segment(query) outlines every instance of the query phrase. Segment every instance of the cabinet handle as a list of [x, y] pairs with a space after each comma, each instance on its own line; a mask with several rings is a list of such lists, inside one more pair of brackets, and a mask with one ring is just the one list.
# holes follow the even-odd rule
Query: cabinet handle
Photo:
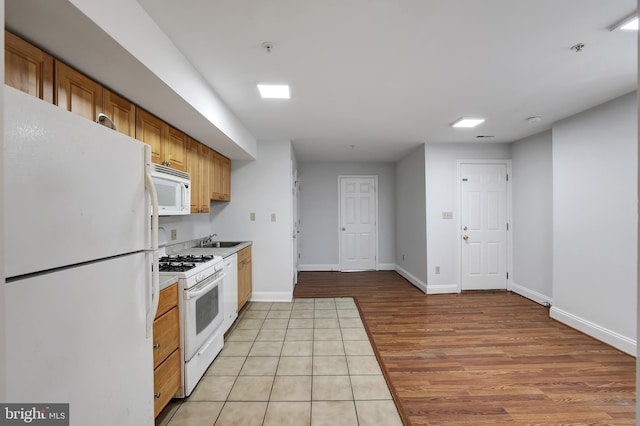
[[157, 399], [159, 399], [161, 395], [161, 392], [158, 392], [154, 394], [154, 397]]
[[155, 349], [159, 349], [160, 347], [160, 343], [155, 343], [154, 345], [153, 343], [153, 348]]

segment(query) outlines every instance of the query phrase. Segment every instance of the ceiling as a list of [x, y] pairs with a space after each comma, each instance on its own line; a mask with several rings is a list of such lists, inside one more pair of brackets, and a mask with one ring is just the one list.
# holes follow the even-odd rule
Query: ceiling
[[[227, 120], [239, 119], [240, 127], [257, 140], [291, 139], [299, 161], [397, 161], [423, 143], [482, 143], [511, 142], [551, 128], [552, 123], [637, 89], [637, 34], [608, 30], [611, 25], [636, 10], [636, 0], [268, 0], [114, 0], [107, 10], [89, 0], [5, 0], [5, 26], [55, 55], [233, 159], [251, 159], [254, 151], [217, 122], [199, 94], [213, 90], [231, 112]], [[289, 100], [261, 100], [256, 83], [289, 83], [293, 97]], [[451, 129], [450, 124], [461, 116], [481, 116], [487, 120], [475, 129]], [[111, 17], [109, 35], [92, 22], [104, 16]], [[73, 5], [93, 10], [93, 18], [83, 15]], [[531, 125], [525, 119], [541, 115], [542, 121]], [[584, 50], [577, 54], [571, 47], [584, 42]], [[270, 54], [261, 45], [267, 41], [274, 44]], [[171, 58], [186, 62], [178, 67]]]
[[[299, 161], [338, 161], [343, 160], [396, 161], [419, 144], [445, 142], [511, 142], [550, 128], [553, 122], [637, 89], [637, 34], [610, 30], [609, 26], [636, 10], [636, 0], [323, 0], [216, 0], [137, 0], [259, 141], [263, 139], [291, 139]], [[289, 100], [261, 100], [255, 83], [289, 83], [293, 97]], [[487, 121], [474, 129], [453, 129], [448, 125], [461, 116], [481, 116]], [[532, 125], [525, 120], [531, 116], [542, 116], [542, 121]], [[586, 44], [581, 53], [570, 50], [577, 42]], [[270, 54], [261, 45], [266, 41], [274, 43]], [[494, 136], [481, 141], [476, 136]]]

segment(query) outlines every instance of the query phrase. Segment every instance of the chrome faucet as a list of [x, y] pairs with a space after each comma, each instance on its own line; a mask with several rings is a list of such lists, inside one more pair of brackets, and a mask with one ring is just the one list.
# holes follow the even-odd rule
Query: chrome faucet
[[217, 236], [217, 233], [214, 233], [205, 238], [200, 241], [200, 246], [201, 248], [208, 244], [212, 242], [213, 237]]

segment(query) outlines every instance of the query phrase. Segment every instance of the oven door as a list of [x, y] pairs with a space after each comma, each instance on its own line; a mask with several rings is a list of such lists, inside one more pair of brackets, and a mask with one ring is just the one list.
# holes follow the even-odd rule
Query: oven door
[[218, 327], [222, 324], [223, 318], [223, 298], [222, 287], [224, 272], [220, 271], [215, 274], [207, 278], [191, 288], [184, 291], [184, 333], [185, 337], [184, 346], [185, 362], [189, 361], [196, 353], [201, 346], [212, 336]]

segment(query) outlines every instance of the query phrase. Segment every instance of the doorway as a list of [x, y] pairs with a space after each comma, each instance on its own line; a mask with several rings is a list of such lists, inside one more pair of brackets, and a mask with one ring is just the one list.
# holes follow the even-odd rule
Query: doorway
[[339, 176], [339, 191], [340, 195], [339, 202], [339, 248], [340, 270], [344, 272], [351, 271], [377, 270], [377, 176]]
[[460, 205], [460, 276], [461, 290], [485, 290], [508, 289], [508, 267], [509, 241], [508, 237], [509, 221], [509, 186], [510, 160], [488, 161], [458, 161]]

